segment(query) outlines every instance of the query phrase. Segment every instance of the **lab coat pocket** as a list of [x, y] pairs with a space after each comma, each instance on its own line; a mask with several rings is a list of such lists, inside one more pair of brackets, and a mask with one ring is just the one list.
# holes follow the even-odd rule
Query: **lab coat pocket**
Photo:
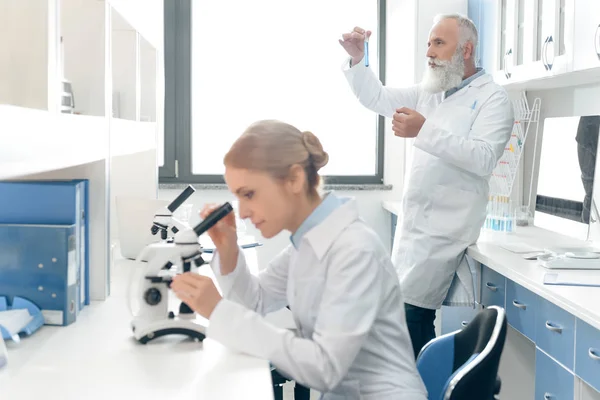
[[476, 240], [485, 216], [481, 206], [482, 200], [482, 196], [476, 193], [440, 185], [438, 185], [433, 188], [431, 208], [426, 213], [425, 217], [427, 221], [426, 225], [433, 235], [469, 242]]

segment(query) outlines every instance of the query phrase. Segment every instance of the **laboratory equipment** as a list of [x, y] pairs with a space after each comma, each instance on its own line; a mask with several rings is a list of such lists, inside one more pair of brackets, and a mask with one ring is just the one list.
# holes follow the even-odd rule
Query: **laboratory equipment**
[[521, 92], [519, 98], [512, 101], [515, 120], [510, 138], [499, 161], [492, 173], [489, 183], [489, 198], [486, 219], [482, 229], [510, 233], [516, 230], [517, 224], [522, 226], [530, 219], [525, 215], [531, 209], [530, 205], [518, 207], [514, 205], [510, 198], [522, 156], [525, 143], [531, 129], [531, 123], [535, 124], [535, 139], [537, 148], [537, 134], [541, 100], [537, 97], [533, 102], [533, 106], [529, 106], [525, 92]]
[[174, 217], [173, 214], [196, 190], [189, 184], [188, 187], [176, 198], [167, 206], [159, 209], [156, 213], [152, 222], [151, 232], [154, 236], [159, 233], [162, 240], [167, 240], [170, 233], [171, 234], [177, 234], [178, 231], [190, 229], [189, 224], [183, 222]]
[[369, 37], [366, 31], [365, 33], [364, 46], [364, 50], [365, 66], [368, 67], [369, 65]]
[[534, 224], [539, 227], [584, 241], [589, 240], [591, 227], [595, 219], [592, 211], [595, 173], [600, 125], [600, 115], [575, 116], [545, 119], [539, 162], [539, 170], [535, 195], [535, 207]]
[[[130, 310], [133, 315], [132, 328], [136, 340], [144, 344], [158, 337], [171, 334], [183, 334], [202, 341], [205, 336], [206, 322], [198, 316], [185, 303], [180, 302], [178, 313], [169, 310], [169, 290], [173, 275], [182, 272], [194, 272], [206, 262], [202, 259], [203, 249], [199, 243], [198, 238], [234, 209], [229, 203], [225, 203], [214, 211], [195, 227], [178, 231], [172, 242], [164, 242], [150, 244], [141, 253], [137, 261], [148, 258], [148, 263], [142, 267], [143, 274], [139, 275], [138, 287], [131, 286], [129, 296]], [[131, 302], [132, 295], [139, 301], [139, 310], [134, 311]], [[146, 258], [146, 253], [152, 254]]]
[[555, 254], [550, 253], [538, 256], [538, 261], [541, 266], [548, 269], [563, 269], [586, 270], [600, 270], [600, 253], [595, 253], [595, 256], [590, 253], [582, 254], [588, 257], [581, 257], [576, 253]]

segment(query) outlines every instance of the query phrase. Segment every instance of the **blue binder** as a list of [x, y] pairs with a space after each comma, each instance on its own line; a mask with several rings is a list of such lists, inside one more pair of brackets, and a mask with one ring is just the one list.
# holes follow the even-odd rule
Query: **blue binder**
[[77, 312], [89, 303], [89, 181], [84, 179], [73, 180], [16, 181], [10, 182], [0, 182], [0, 223], [17, 224], [76, 224], [78, 233], [77, 237], [78, 291]]
[[75, 225], [0, 224], [0, 292], [0, 296], [7, 296], [12, 302], [15, 297], [26, 298], [34, 304], [41, 310], [45, 323], [51, 325], [68, 325], [76, 321], [77, 313], [78, 290], [77, 285], [77, 229]]

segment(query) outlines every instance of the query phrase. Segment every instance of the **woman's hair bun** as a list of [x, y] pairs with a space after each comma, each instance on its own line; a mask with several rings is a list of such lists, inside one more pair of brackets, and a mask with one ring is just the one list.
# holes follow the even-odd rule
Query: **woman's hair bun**
[[314, 166], [317, 171], [323, 167], [328, 163], [329, 158], [328, 153], [324, 151], [322, 145], [320, 141], [313, 133], [305, 130], [302, 134], [304, 144], [310, 156], [312, 162]]

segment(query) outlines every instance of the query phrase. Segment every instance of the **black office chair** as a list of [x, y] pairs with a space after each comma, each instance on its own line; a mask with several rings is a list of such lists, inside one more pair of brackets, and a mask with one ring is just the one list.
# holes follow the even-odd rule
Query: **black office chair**
[[[272, 368], [271, 373], [273, 383], [274, 393], [274, 400], [283, 400], [283, 385], [291, 381], [291, 380], [284, 376], [279, 373], [276, 369]], [[294, 391], [294, 400], [310, 400], [310, 389], [299, 384], [300, 383], [295, 382]]]
[[466, 327], [461, 330], [444, 335], [432, 340], [423, 347], [417, 359], [417, 367], [428, 391], [430, 400], [493, 400], [499, 395], [501, 383], [498, 374], [499, 364], [506, 337], [507, 325], [505, 309], [498, 307], [492, 306], [481, 311], [477, 315]]

